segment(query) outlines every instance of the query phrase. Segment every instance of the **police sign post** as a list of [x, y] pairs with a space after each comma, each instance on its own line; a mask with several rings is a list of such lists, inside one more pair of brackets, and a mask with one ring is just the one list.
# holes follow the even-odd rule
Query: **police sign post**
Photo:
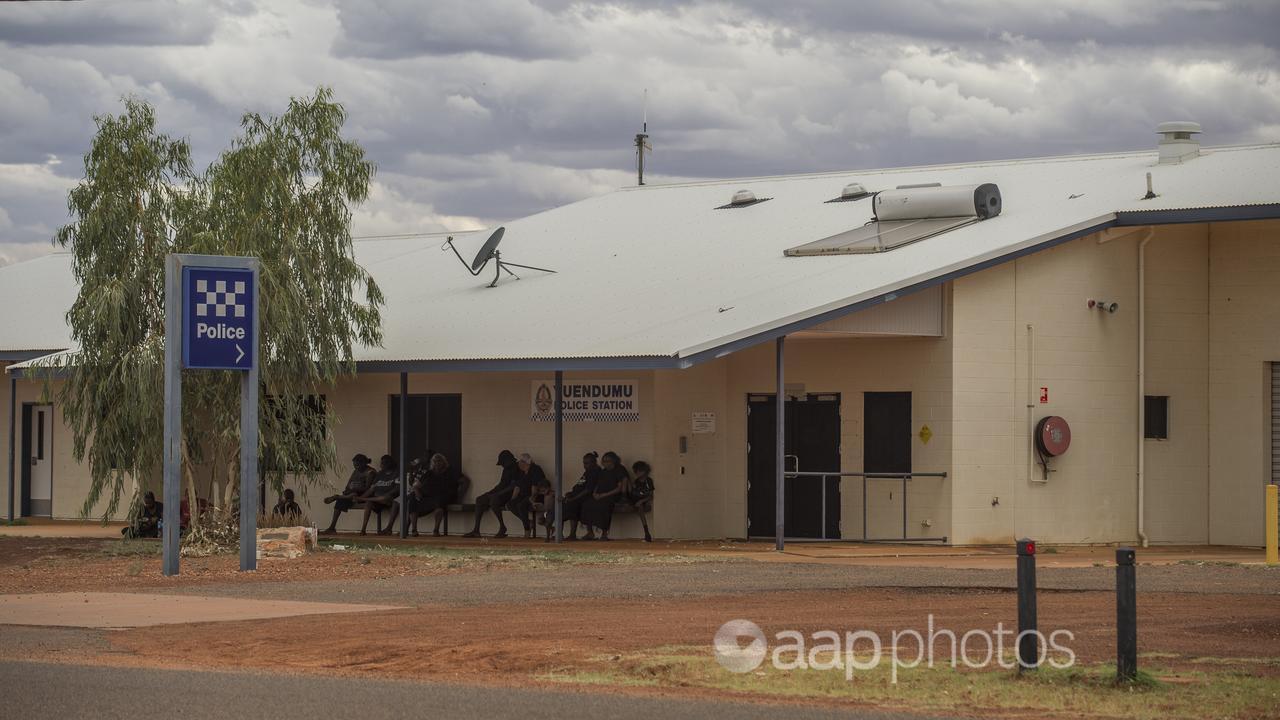
[[241, 371], [240, 570], [256, 570], [256, 516], [258, 485], [258, 349], [259, 343], [258, 262], [257, 258], [170, 254], [166, 264], [166, 298], [163, 554], [163, 574], [178, 575], [182, 455], [181, 376], [182, 369]]

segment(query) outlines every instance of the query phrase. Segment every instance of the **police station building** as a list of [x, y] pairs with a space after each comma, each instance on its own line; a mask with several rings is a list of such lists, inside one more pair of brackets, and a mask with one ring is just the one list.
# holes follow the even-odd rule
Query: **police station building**
[[[474, 479], [469, 496], [494, 484], [498, 451], [529, 452], [550, 474], [556, 453], [555, 379], [562, 380], [561, 446], [565, 487], [576, 480], [583, 452], [616, 450], [625, 463], [648, 460], [658, 487], [651, 522], [657, 538], [775, 537], [783, 481], [782, 524], [787, 538], [917, 539], [954, 544], [1006, 543], [1024, 534], [1046, 542], [1263, 544], [1263, 488], [1280, 471], [1280, 289], [1280, 145], [1201, 148], [1195, 123], [1166, 123], [1151, 148], [1123, 153], [631, 187], [507, 223], [495, 256], [482, 247], [494, 229], [453, 237], [460, 261], [439, 236], [357, 241], [356, 255], [386, 293], [383, 346], [358, 350], [358, 375], [324, 391], [339, 423], [329, 429], [340, 456], [399, 454], [400, 403], [406, 403], [406, 456], [440, 450]], [[0, 360], [8, 366], [0, 406], [15, 418], [0, 436], [14, 489], [0, 507], [16, 515], [76, 517], [85, 496], [88, 471], [76, 465], [58, 406], [40, 404], [40, 384], [24, 375], [25, 362], [69, 347], [64, 315], [76, 295], [68, 255], [57, 254], [0, 269]], [[308, 493], [309, 515], [319, 523], [329, 515], [320, 499], [345, 481], [345, 474]], [[625, 514], [615, 520], [615, 537], [637, 536], [639, 521]], [[468, 267], [476, 255], [488, 261], [477, 276]], [[357, 528], [360, 520], [349, 512], [340, 527]]]

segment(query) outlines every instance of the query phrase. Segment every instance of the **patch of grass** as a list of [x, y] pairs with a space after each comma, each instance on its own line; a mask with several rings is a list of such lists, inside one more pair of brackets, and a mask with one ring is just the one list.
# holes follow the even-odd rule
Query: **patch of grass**
[[17, 518], [13, 520], [4, 520], [0, 519], [0, 526], [24, 526], [28, 525], [27, 520], [21, 518]]
[[133, 560], [126, 569], [125, 574], [130, 577], [136, 577], [143, 571], [143, 562], [140, 560]]
[[132, 539], [122, 539], [117, 541], [106, 541], [99, 548], [100, 553], [107, 556], [115, 557], [156, 556], [162, 554], [162, 545], [159, 541]]
[[1003, 669], [954, 669], [947, 664], [898, 669], [896, 684], [887, 660], [871, 670], [855, 670], [849, 680], [843, 670], [776, 670], [769, 662], [752, 672], [736, 675], [720, 667], [707, 648], [664, 648], [619, 659], [598, 657], [591, 667], [545, 673], [544, 679], [568, 683], [697, 687], [727, 691], [751, 697], [810, 698], [849, 704], [932, 713], [988, 711], [1030, 716], [1045, 714], [1154, 720], [1255, 717], [1268, 715], [1280, 699], [1280, 680], [1238, 672], [1170, 672], [1154, 666], [1141, 671], [1135, 683], [1116, 683], [1114, 665], [1103, 664], [1059, 669], [1047, 666], [1022, 674]]

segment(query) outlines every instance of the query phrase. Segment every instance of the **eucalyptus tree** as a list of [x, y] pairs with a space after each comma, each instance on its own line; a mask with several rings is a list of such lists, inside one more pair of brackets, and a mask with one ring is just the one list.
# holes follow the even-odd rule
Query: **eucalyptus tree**
[[[355, 344], [380, 345], [382, 294], [370, 274], [355, 262], [350, 235], [352, 208], [367, 199], [375, 168], [359, 145], [342, 134], [346, 113], [324, 87], [307, 98], [293, 98], [281, 115], [245, 114], [238, 137], [202, 172], [194, 171], [189, 143], [159, 132], [154, 109], [142, 100], [127, 98], [121, 114], [96, 117], [97, 131], [84, 160], [84, 178], [67, 196], [71, 221], [57, 232], [56, 242], [69, 249], [80, 293], [66, 317], [76, 348], [45, 366], [46, 393], [55, 397], [72, 432], [74, 457], [88, 468], [92, 481], [81, 512], [87, 515], [100, 508], [104, 518], [116, 513], [131, 476], [144, 486], [159, 482], [163, 452], [164, 265], [168, 253], [256, 256], [260, 261], [260, 454], [265, 475], [278, 490], [288, 474], [304, 487], [335, 466], [333, 442], [326, 430], [336, 419], [323, 394], [343, 377], [354, 373]], [[231, 488], [238, 478], [239, 379], [231, 370], [183, 372], [184, 475], [192, 484], [219, 481]]]

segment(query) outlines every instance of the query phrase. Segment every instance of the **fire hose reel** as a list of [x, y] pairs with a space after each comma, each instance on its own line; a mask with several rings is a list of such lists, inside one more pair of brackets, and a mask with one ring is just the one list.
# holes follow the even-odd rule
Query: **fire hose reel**
[[1071, 440], [1071, 431], [1069, 425], [1065, 419], [1059, 416], [1046, 416], [1037, 423], [1034, 439], [1036, 451], [1040, 462], [1044, 470], [1044, 480], [1048, 480], [1050, 471], [1049, 461], [1064, 454], [1069, 448]]

